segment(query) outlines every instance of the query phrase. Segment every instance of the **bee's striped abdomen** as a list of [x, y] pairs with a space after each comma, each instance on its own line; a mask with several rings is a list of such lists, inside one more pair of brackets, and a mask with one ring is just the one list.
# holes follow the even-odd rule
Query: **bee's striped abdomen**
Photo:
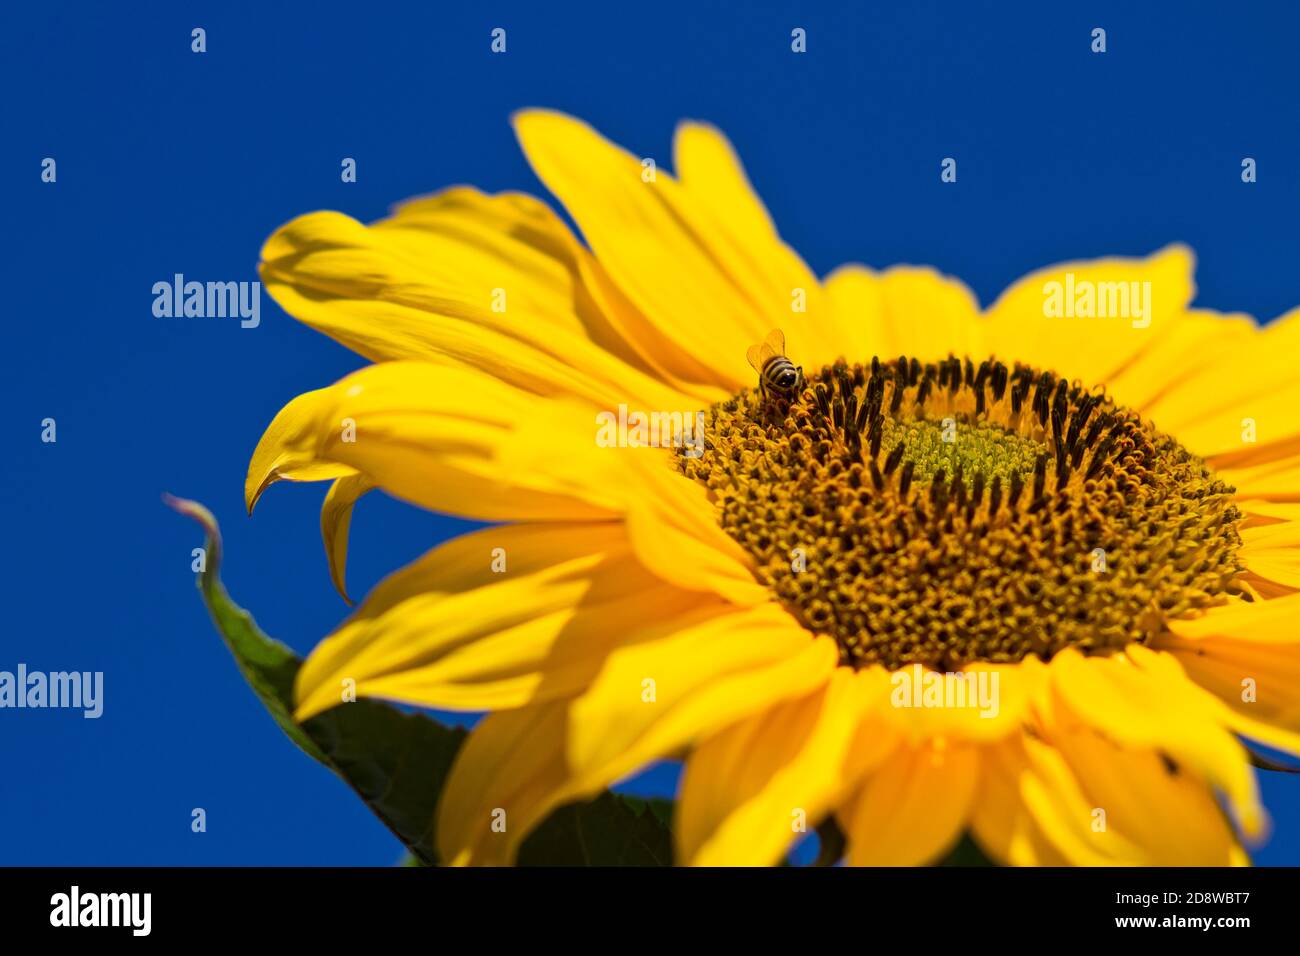
[[801, 371], [785, 355], [777, 355], [770, 358], [764, 365], [760, 377], [764, 390], [785, 398], [793, 397], [803, 386]]

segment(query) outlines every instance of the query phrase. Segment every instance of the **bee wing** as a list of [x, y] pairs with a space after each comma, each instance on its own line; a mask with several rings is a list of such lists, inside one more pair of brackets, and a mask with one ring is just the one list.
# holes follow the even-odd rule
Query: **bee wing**
[[766, 363], [775, 356], [783, 356], [785, 352], [785, 340], [784, 333], [779, 329], [773, 329], [765, 338], [763, 342], [750, 346], [747, 352], [747, 358], [750, 365], [756, 370], [761, 372]]
[[773, 329], [768, 333], [763, 344], [770, 350], [769, 357], [776, 355], [785, 356], [785, 337], [783, 331], [779, 329]]

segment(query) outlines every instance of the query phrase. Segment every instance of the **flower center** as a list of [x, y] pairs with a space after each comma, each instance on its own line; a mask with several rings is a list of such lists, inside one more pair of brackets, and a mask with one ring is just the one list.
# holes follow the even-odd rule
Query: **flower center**
[[758, 576], [804, 627], [836, 638], [844, 665], [896, 667], [917, 663], [947, 671], [973, 661], [1014, 662], [1033, 654], [1046, 660], [1068, 645], [1094, 654], [1149, 639], [1172, 617], [1225, 601], [1236, 589], [1239, 512], [1232, 502], [1232, 488], [1215, 478], [1200, 459], [1103, 394], [1026, 366], [951, 358], [931, 365], [910, 359], [824, 367], [789, 401], [748, 389], [705, 413], [705, 446], [697, 459], [681, 452], [673, 459], [678, 470], [712, 490], [723, 528], [755, 558]]

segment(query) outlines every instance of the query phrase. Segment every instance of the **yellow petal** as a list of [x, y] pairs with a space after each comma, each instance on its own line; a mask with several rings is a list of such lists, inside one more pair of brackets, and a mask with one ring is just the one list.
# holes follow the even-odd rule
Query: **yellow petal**
[[919, 747], [901, 747], [865, 781], [857, 799], [847, 835], [849, 840], [848, 863], [857, 866], [915, 866], [937, 861], [960, 837], [969, 816], [971, 802], [978, 777], [977, 753], [967, 746], [949, 746], [941, 738]]
[[658, 640], [646, 640], [614, 650], [589, 688], [572, 702], [567, 756], [577, 778], [587, 786], [599, 786], [704, 737], [737, 720], [787, 698], [808, 693], [828, 680], [838, 662], [838, 650], [830, 638], [813, 638], [783, 610], [771, 604], [718, 615], [690, 627], [675, 628]]
[[776, 235], [774, 223], [751, 185], [740, 161], [731, 145], [720, 131], [708, 124], [697, 122], [683, 122], [676, 129], [674, 139], [674, 165], [682, 190], [695, 202], [708, 209], [714, 219], [741, 236], [761, 237], [765, 244], [771, 243]]
[[849, 361], [865, 361], [878, 354], [889, 356], [894, 353], [879, 277], [874, 271], [857, 264], [846, 264], [837, 268], [823, 280], [823, 288], [826, 299], [837, 317], [842, 352]]
[[576, 397], [612, 408], [622, 401], [650, 408], [680, 405], [683, 392], [664, 384], [612, 327], [582, 280], [579, 259], [587, 256], [560, 221], [535, 199], [513, 193], [492, 198], [463, 187], [401, 207], [392, 218], [367, 226], [336, 212], [310, 213], [283, 226], [264, 244], [261, 274], [267, 290], [289, 314], [375, 361], [415, 358], [470, 367], [542, 395]]
[[1065, 866], [1071, 861], [1051, 841], [1021, 796], [1022, 781], [1032, 774], [1021, 739], [1017, 736], [980, 748], [980, 779], [976, 795], [972, 802], [970, 826], [972, 837], [991, 859], [1012, 866]]
[[1286, 598], [1274, 601], [1254, 602], [1238, 601], [1211, 609], [1198, 617], [1170, 620], [1168, 626], [1173, 635], [1187, 641], [1197, 641], [1211, 638], [1283, 646], [1291, 645], [1296, 639], [1296, 625], [1300, 618], [1300, 598]]
[[1235, 466], [1215, 467], [1216, 475], [1228, 484], [1234, 487], [1239, 497], [1246, 499], [1258, 499], [1275, 502], [1300, 502], [1300, 455], [1275, 461]]
[[[769, 236], [745, 237], [731, 229], [720, 232], [714, 205], [723, 199], [705, 201], [658, 167], [651, 180], [639, 158], [614, 145], [579, 120], [551, 111], [526, 110], [514, 115], [515, 130], [534, 171], [570, 212], [604, 269], [632, 303], [670, 339], [713, 373], [713, 382], [730, 392], [752, 384], [755, 377], [744, 356], [749, 346], [760, 341], [772, 327], [792, 324], [792, 291], [804, 281], [811, 303], [816, 294], [816, 281], [803, 278], [795, 256], [776, 252]], [[708, 136], [697, 128], [689, 128], [683, 149], [688, 166], [705, 181], [719, 175], [715, 145], [698, 146]], [[817, 355], [830, 345], [814, 340], [808, 324], [794, 324], [788, 330], [791, 357], [802, 363], [801, 349]], [[734, 198], [738, 187], [729, 187], [725, 195]], [[746, 206], [748, 221], [753, 221], [753, 208]]]
[[772, 220], [753, 189], [730, 143], [717, 129], [704, 123], [686, 122], [679, 125], [674, 140], [674, 165], [685, 195], [709, 226], [705, 236], [710, 248], [741, 289], [749, 293], [761, 314], [783, 317], [775, 323], [784, 329], [791, 353], [810, 368], [830, 363], [845, 353], [844, 333], [850, 330], [824, 299], [819, 282], [797, 254], [780, 239]]
[[1122, 655], [1085, 657], [1070, 649], [1056, 655], [1049, 666], [1054, 697], [1052, 719], [1068, 727], [1071, 717], [1095, 729], [1123, 748], [1167, 754], [1188, 771], [1224, 791], [1245, 833], [1257, 834], [1263, 824], [1263, 813], [1248, 756], [1191, 683], [1159, 661], [1159, 654], [1135, 644]]
[[[1241, 531], [1242, 543], [1239, 553], [1241, 560], [1254, 576], [1268, 580], [1292, 589], [1300, 589], [1300, 520], [1289, 520], [1246, 528]], [[1295, 505], [1274, 506], [1288, 508], [1300, 519], [1300, 508]]]
[[590, 683], [613, 648], [644, 637], [629, 621], [656, 621], [662, 627], [689, 622], [709, 611], [699, 596], [665, 584], [638, 565], [619, 523], [514, 525], [487, 529], [452, 540], [380, 583], [359, 609], [309, 655], [296, 680], [297, 718], [302, 721], [341, 702], [341, 688], [351, 686], [359, 696], [384, 698], [435, 709], [476, 711], [513, 707], [577, 693]]
[[552, 701], [529, 707], [489, 714], [475, 727], [458, 753], [439, 800], [436, 815], [437, 844], [442, 862], [455, 865], [506, 865], [512, 863], [523, 840], [565, 799], [566, 777], [563, 749], [566, 714], [564, 701]]
[[901, 265], [877, 273], [855, 263], [838, 267], [826, 280], [827, 293], [839, 315], [839, 324], [851, 345], [846, 347], [850, 361], [880, 356], [882, 360], [901, 356], [916, 357], [923, 361], [946, 358], [949, 354], [979, 356], [987, 353], [987, 342], [977, 300], [961, 281], [944, 275], [931, 268]]
[[850, 669], [838, 667], [826, 687], [809, 696], [780, 704], [734, 725], [703, 742], [689, 757], [681, 786], [674, 829], [679, 861], [698, 865], [769, 865], [779, 862], [791, 842], [828, 813], [846, 786], [845, 760], [864, 709], [861, 683]]
[[338, 592], [349, 605], [353, 603], [346, 590], [346, 565], [350, 524], [353, 507], [358, 499], [374, 488], [373, 482], [366, 476], [358, 474], [335, 480], [331, 486], [322, 505], [321, 520], [322, 536], [329, 565], [331, 580]]
[[[896, 722], [890, 719], [889, 711], [892, 707], [890, 673], [881, 665], [871, 665], [856, 672], [856, 689], [864, 708], [858, 729], [846, 755], [844, 775], [847, 781], [856, 782], [875, 770], [905, 741], [900, 733]], [[841, 802], [836, 814], [845, 828], [852, 819], [852, 806], [855, 795], [851, 794]]]
[[1300, 521], [1300, 504], [1271, 502], [1266, 500], [1238, 500], [1238, 505], [1247, 517], [1240, 527], [1244, 530], [1259, 528], [1270, 525], [1275, 527], [1288, 522]]
[[292, 400], [275, 418], [264, 433], [249, 469], [245, 485], [245, 502], [250, 514], [261, 495], [270, 484], [280, 480], [307, 481], [333, 480], [356, 475], [357, 470], [341, 462], [320, 459], [303, 449], [313, 440], [307, 422], [312, 415], [334, 397], [330, 388], [306, 392]]
[[363, 472], [371, 483], [400, 498], [431, 509], [486, 520], [583, 520], [624, 518], [637, 553], [647, 568], [686, 589], [716, 593], [737, 604], [752, 605], [769, 601], [768, 592], [753, 579], [751, 558], [719, 526], [706, 489], [670, 469], [668, 448], [602, 447], [600, 415], [570, 402], [543, 400], [476, 373], [417, 362], [391, 362], [361, 370], [331, 387], [296, 398], [276, 418], [253, 456], [246, 485], [250, 507], [267, 485], [283, 477], [297, 478], [304, 468], [326, 466]]
[[1015, 664], [972, 663], [958, 672], [940, 673], [916, 665], [898, 670], [891, 675], [889, 698], [892, 705], [884, 710], [884, 719], [909, 741], [918, 742], [941, 736], [960, 741], [985, 742], [1020, 733], [1024, 724], [1032, 720], [1033, 706], [1046, 690], [1048, 669], [1037, 657], [1029, 657]]
[[[1033, 273], [1009, 287], [987, 312], [987, 329], [992, 352], [1005, 360], [1020, 360], [1082, 381], [1088, 386], [1108, 383], [1155, 346], [1162, 336], [1181, 320], [1194, 293], [1193, 256], [1185, 246], [1171, 246], [1145, 259], [1115, 257], [1057, 265]], [[1108, 311], [1119, 311], [1121, 290], [1130, 293], [1136, 288], [1138, 297], [1129, 302], [1129, 316], [1083, 318], [1051, 315], [1048, 309], [1050, 293], [1058, 291], [1064, 308], [1068, 288], [1075, 290], [1075, 305], [1082, 289], [1098, 290], [1097, 302], [1105, 298]], [[1145, 288], [1150, 291], [1149, 314], [1139, 317], [1137, 305]]]
[[578, 486], [602, 487], [625, 517], [628, 533], [639, 558], [652, 572], [684, 589], [716, 593], [736, 604], [749, 606], [770, 601], [769, 591], [754, 580], [752, 558], [719, 526], [718, 509], [703, 486], [672, 470], [666, 449], [639, 447], [602, 447], [595, 443], [556, 442], [552, 436], [574, 429], [568, 407], [557, 407], [559, 417], [548, 419], [546, 408], [533, 411], [528, 432], [519, 434], [502, 453], [501, 464], [511, 474], [549, 474]]
[[398, 205], [390, 219], [380, 221], [371, 227], [407, 246], [419, 258], [421, 267], [436, 269], [443, 264], [436, 259], [443, 240], [453, 243], [451, 261], [467, 261], [481, 281], [465, 284], [465, 269], [444, 272], [464, 285], [467, 301], [481, 303], [477, 291], [487, 286], [520, 292], [512, 305], [527, 304], [530, 317], [588, 338], [602, 349], [639, 368], [638, 349], [612, 321], [608, 302], [591, 286], [588, 270], [596, 271], [594, 259], [547, 204], [522, 192], [488, 195], [470, 187], [455, 187]]
[[737, 605], [751, 606], [770, 601], [770, 593], [753, 578], [753, 559], [720, 527], [717, 509], [703, 486], [669, 470], [665, 463], [633, 450], [620, 449], [625, 477], [632, 485], [626, 506], [627, 531], [640, 561], [662, 578], [686, 589], [716, 593]]
[[1118, 402], [1157, 420], [1158, 424], [1167, 430], [1178, 426], [1179, 402], [1175, 394], [1187, 383], [1215, 377], [1215, 363], [1226, 352], [1253, 340], [1258, 333], [1257, 323], [1250, 316], [1239, 313], [1225, 314], [1192, 309], [1159, 326], [1154, 324], [1149, 328], [1152, 344], [1141, 351], [1138, 359], [1125, 366], [1104, 383], [1092, 382], [1087, 385], [1105, 384], [1107, 390]]
[[[1295, 375], [1291, 358], [1300, 347], [1300, 310], [1294, 311], [1250, 335], [1228, 345], [1209, 339], [1201, 345], [1214, 360], [1167, 391], [1148, 411], [1157, 425], [1177, 436], [1186, 447], [1203, 456], [1214, 456], [1217, 467], [1246, 467], [1300, 454], [1300, 426], [1295, 421], [1294, 408], [1300, 397], [1300, 384]], [[1252, 420], [1254, 436], [1248, 443], [1243, 436], [1244, 419]]]
[[1020, 796], [1044, 834], [1075, 865], [1204, 865], [1238, 865], [1248, 862], [1209, 786], [1185, 769], [1170, 768], [1156, 751], [1121, 748], [1084, 724], [1057, 725], [1049, 741], [1025, 738], [1026, 770], [1020, 777]]
[[[563, 476], [511, 473], [500, 465], [502, 451], [548, 403], [481, 374], [419, 362], [388, 362], [356, 372], [330, 387], [298, 396], [278, 414], [259, 443], [249, 467], [245, 493], [250, 510], [264, 489], [277, 479], [316, 480], [361, 472], [395, 496], [431, 509], [487, 520], [583, 520], [613, 516], [617, 500], [596, 483], [570, 473]], [[568, 426], [547, 437], [551, 442], [585, 451], [593, 441], [595, 429], [589, 412], [565, 406]]]
[[[474, 732], [461, 752], [439, 804], [439, 848], [446, 859], [464, 863], [508, 863], [531, 828], [562, 803], [590, 797], [649, 762], [669, 756], [756, 711], [808, 694], [831, 678], [837, 657], [833, 641], [811, 639], [803, 630], [781, 621], [783, 613], [771, 607], [700, 615], [693, 624], [648, 624], [644, 639], [612, 651], [591, 687], [581, 695], [490, 715]], [[504, 840], [490, 828], [493, 811], [505, 810], [509, 823]]]
[[1017, 795], [1038, 829], [1058, 853], [1076, 866], [1135, 865], [1145, 860], [1142, 848], [1118, 827], [1112, 826], [1098, 811], [1104, 812], [1085, 791], [1083, 785], [1061, 753], [1052, 743], [1028, 736], [1020, 740], [1021, 765], [1016, 780]]
[[1220, 717], [1238, 733], [1276, 748], [1300, 754], [1300, 626], [1300, 594], [1262, 601], [1240, 602], [1213, 610], [1196, 619], [1169, 621], [1170, 633], [1161, 636], [1156, 646], [1173, 654], [1190, 680], [1207, 692], [1207, 698], [1219, 708]]

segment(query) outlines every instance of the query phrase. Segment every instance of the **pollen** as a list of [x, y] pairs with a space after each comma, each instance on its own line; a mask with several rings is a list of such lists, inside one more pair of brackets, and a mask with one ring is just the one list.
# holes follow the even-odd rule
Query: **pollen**
[[803, 391], [787, 401], [748, 389], [706, 411], [703, 452], [673, 458], [677, 470], [711, 490], [721, 525], [754, 559], [759, 577], [783, 606], [810, 631], [835, 638], [844, 665], [897, 667], [915, 663], [947, 671], [975, 661], [1014, 662], [1033, 655], [1047, 660], [1068, 645], [1098, 655], [1153, 637], [1173, 617], [1225, 602], [1238, 588], [1241, 515], [1232, 502], [1232, 488], [1214, 477], [1203, 461], [1095, 388], [1023, 365], [955, 358], [928, 364], [904, 357], [861, 364], [837, 363], [807, 377]]

